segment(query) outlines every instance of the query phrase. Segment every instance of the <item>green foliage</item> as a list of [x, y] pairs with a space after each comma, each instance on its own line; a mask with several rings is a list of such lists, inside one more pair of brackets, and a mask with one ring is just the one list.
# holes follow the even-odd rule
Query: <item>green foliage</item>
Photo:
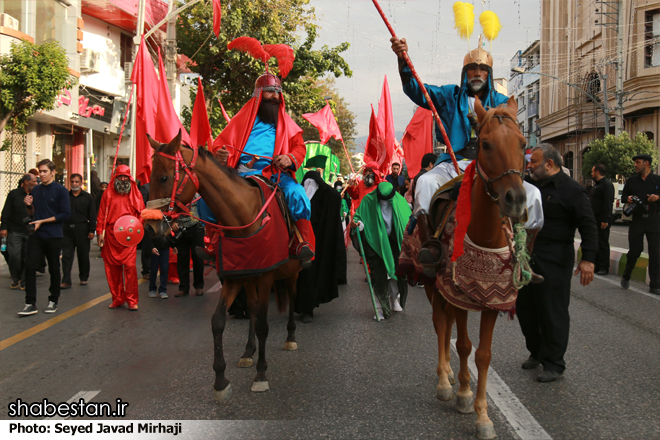
[[638, 133], [632, 140], [627, 132], [622, 132], [618, 137], [613, 135], [608, 135], [603, 139], [598, 139], [591, 142], [588, 147], [589, 151], [583, 156], [582, 172], [583, 176], [590, 176], [592, 167], [599, 163], [605, 165], [608, 178], [615, 180], [617, 175], [621, 175], [628, 177], [635, 173], [634, 166], [633, 157], [639, 154], [650, 154], [653, 159], [653, 166], [658, 163], [658, 152], [653, 142], [649, 140], [644, 133]]
[[[219, 39], [212, 33], [213, 19], [211, 2], [201, 2], [181, 13], [177, 22], [177, 43], [179, 52], [191, 58], [190, 70], [201, 75], [211, 127], [216, 137], [226, 124], [218, 103], [219, 97], [230, 117], [237, 113], [253, 94], [255, 80], [266, 70], [264, 64], [243, 52], [227, 50], [227, 44], [241, 35], [256, 38], [263, 44], [289, 44], [295, 51], [295, 60], [293, 68], [283, 82], [284, 97], [288, 113], [303, 127], [301, 114], [319, 111], [325, 104], [323, 96], [332, 96], [339, 109], [339, 124], [348, 147], [355, 135], [354, 114], [347, 110], [344, 101], [334, 92], [330, 93], [331, 85], [325, 88], [322, 78], [329, 74], [338, 77], [342, 75], [351, 76], [352, 72], [341, 54], [349, 48], [348, 42], [333, 48], [325, 46], [318, 50], [313, 49], [317, 34], [314, 10], [308, 6], [309, 0], [227, 0], [222, 2], [222, 23]], [[185, 126], [189, 127], [192, 109], [184, 108], [182, 114]], [[271, 70], [277, 74], [277, 61], [274, 57], [270, 62]], [[342, 166], [348, 166], [340, 143]], [[305, 139], [318, 139], [318, 132], [314, 135], [309, 134]], [[191, 94], [192, 101], [197, 93], [194, 89]], [[336, 145], [331, 146], [336, 152]]]
[[[48, 42], [41, 45], [36, 45], [27, 41], [23, 41], [17, 44], [13, 43], [9, 54], [0, 56], [0, 134], [6, 127], [14, 133], [25, 133], [29, 118], [38, 110], [48, 111], [54, 108], [57, 96], [65, 89], [73, 87], [78, 80], [69, 73], [68, 66], [69, 62], [65, 50], [56, 42]], [[8, 136], [4, 144], [9, 142]]]

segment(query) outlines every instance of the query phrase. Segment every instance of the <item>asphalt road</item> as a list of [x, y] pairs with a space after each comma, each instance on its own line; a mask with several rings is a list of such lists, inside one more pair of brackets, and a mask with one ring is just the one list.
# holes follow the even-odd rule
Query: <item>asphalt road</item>
[[[453, 403], [435, 400], [437, 350], [430, 309], [422, 288], [411, 288], [406, 311], [380, 323], [373, 321], [367, 285], [355, 251], [349, 251], [349, 284], [340, 288], [340, 297], [316, 310], [313, 324], [297, 323], [298, 352], [285, 352], [286, 314], [278, 315], [273, 304], [269, 313], [268, 370], [270, 392], [250, 393], [250, 385], [256, 371], [235, 366], [245, 346], [248, 321], [229, 319], [224, 336], [227, 376], [233, 385], [233, 395], [227, 404], [217, 404], [213, 396], [211, 316], [219, 297], [218, 291], [195, 297], [173, 298], [177, 286], [169, 286], [170, 300], [147, 298], [147, 282], [140, 285], [140, 311], [109, 310], [108, 288], [100, 259], [93, 259], [91, 283], [64, 291], [56, 315], [39, 314], [22, 318], [16, 317], [24, 302], [23, 292], [10, 289], [5, 266], [1, 267], [0, 298], [0, 419], [8, 420], [8, 404], [17, 400], [62, 402], [82, 393], [97, 402], [113, 402], [118, 398], [129, 403], [126, 420], [209, 420], [194, 437], [186, 428], [180, 438], [288, 439], [292, 438], [473, 439], [475, 416], [456, 413]], [[659, 297], [646, 293], [646, 286], [633, 282], [631, 290], [622, 291], [615, 276], [598, 276], [588, 288], [573, 281], [571, 309], [572, 322], [566, 374], [555, 383], [543, 384], [534, 381], [538, 371], [523, 371], [519, 364], [528, 357], [518, 323], [501, 317], [496, 324], [489, 387], [489, 412], [499, 439], [659, 439], [660, 390]], [[38, 306], [42, 311], [46, 304], [48, 276], [38, 277]], [[478, 315], [470, 313], [470, 336], [478, 344]], [[207, 291], [218, 284], [214, 273], [205, 277]], [[455, 350], [452, 354], [452, 369], [459, 371]]]
[[[629, 249], [628, 240], [628, 232], [629, 226], [624, 224], [619, 223], [615, 223], [610, 229], [610, 246], [617, 247], [625, 249]], [[648, 252], [648, 243], [645, 236], [644, 243], [644, 252]], [[580, 234], [576, 230], [576, 238], [580, 239]]]

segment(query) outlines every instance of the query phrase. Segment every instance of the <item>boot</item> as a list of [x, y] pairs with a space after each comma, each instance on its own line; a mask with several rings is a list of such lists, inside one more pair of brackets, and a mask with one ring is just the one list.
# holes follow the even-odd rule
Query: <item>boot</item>
[[303, 269], [310, 268], [313, 257], [315, 256], [313, 248], [315, 241], [315, 239], [311, 225], [310, 220], [300, 219], [295, 222], [294, 230], [299, 243], [295, 249], [295, 257], [300, 260]]
[[434, 232], [431, 228], [430, 214], [424, 213], [417, 216], [417, 225], [422, 245], [418, 255], [418, 261], [423, 267], [423, 272], [425, 276], [433, 278], [437, 275], [436, 268], [442, 255], [441, 245], [439, 241], [433, 238], [431, 234]]
[[[535, 240], [537, 236], [539, 229], [530, 229], [526, 231], [528, 232], [527, 249], [531, 258], [533, 250]], [[531, 278], [530, 283], [535, 284], [539, 284], [544, 282], [544, 277], [534, 272], [530, 264], [530, 269], [532, 277]]]

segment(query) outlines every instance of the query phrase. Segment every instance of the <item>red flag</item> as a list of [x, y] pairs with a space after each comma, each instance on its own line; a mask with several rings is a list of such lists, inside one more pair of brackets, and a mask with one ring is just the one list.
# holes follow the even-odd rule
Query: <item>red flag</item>
[[418, 107], [413, 117], [407, 127], [402, 140], [402, 145], [409, 175], [412, 179], [418, 174], [421, 169], [421, 162], [423, 155], [433, 151], [433, 116], [431, 111], [420, 107]]
[[[174, 109], [171, 98], [162, 58], [159, 50], [159, 68], [160, 78], [158, 82], [158, 101], [156, 125], [156, 131], [153, 137], [158, 141], [164, 143], [170, 142], [178, 133], [180, 128], [182, 133], [182, 143], [191, 144], [189, 135], [182, 125], [180, 120]], [[151, 168], [151, 162], [148, 167]]]
[[372, 111], [369, 126], [369, 133], [366, 145], [365, 144], [364, 161], [366, 163], [372, 161], [377, 163], [380, 171], [381, 171], [388, 166], [385, 162], [387, 158], [387, 154], [381, 130], [378, 124], [376, 116], [372, 104], [371, 109]]
[[333, 137], [338, 140], [342, 140], [342, 136], [336, 120], [329, 104], [327, 102], [326, 105], [320, 112], [303, 114], [302, 117], [311, 123], [315, 128], [319, 129], [320, 143], [325, 144]]
[[221, 5], [220, 0], [213, 0], [213, 30], [216, 36], [216, 38], [219, 38], [219, 34], [221, 22]]
[[229, 123], [231, 119], [226, 112], [224, 107], [219, 98], [218, 101], [220, 105], [222, 112], [223, 116], [225, 119], [227, 123]]
[[208, 147], [212, 147], [213, 141], [204, 95], [203, 88], [201, 81], [201, 77], [198, 77], [198, 90], [192, 114], [190, 130], [191, 128], [190, 136], [191, 144], [194, 146], [203, 146], [208, 143]]
[[385, 147], [386, 155], [382, 164], [379, 161], [380, 170], [382, 173], [387, 174], [390, 167], [396, 146], [396, 141], [390, 93], [387, 78], [387, 76], [385, 76], [380, 100], [378, 106], [378, 114], [377, 121]]
[[150, 178], [153, 150], [149, 144], [146, 134], [155, 135], [156, 129], [156, 119], [158, 95], [158, 79], [154, 66], [143, 38], [142, 39], [131, 76], [131, 81], [135, 84], [136, 90], [136, 129], [134, 134], [136, 147], [136, 176], [143, 184], [149, 182]]

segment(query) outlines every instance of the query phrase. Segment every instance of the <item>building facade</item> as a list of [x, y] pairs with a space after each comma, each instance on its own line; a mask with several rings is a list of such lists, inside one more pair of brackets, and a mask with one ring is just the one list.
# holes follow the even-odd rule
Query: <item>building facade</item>
[[514, 96], [518, 104], [518, 108], [517, 121], [521, 131], [527, 140], [528, 149], [536, 146], [539, 141], [540, 129], [538, 125], [539, 113], [539, 89], [540, 85], [538, 72], [540, 71], [540, 41], [536, 40], [528, 48], [523, 51], [518, 51], [511, 61], [511, 67], [512, 75], [508, 84], [508, 92], [509, 96]]
[[[590, 0], [579, 2], [569, 2], [561, 0], [541, 0], [540, 72], [545, 75], [540, 77], [539, 125], [542, 140], [559, 148], [574, 178], [580, 182], [590, 177], [581, 175], [582, 158], [590, 141], [603, 138], [607, 132], [614, 134], [616, 130], [628, 132], [632, 137], [641, 132], [645, 133], [657, 146], [660, 133], [660, 0], [646, 0], [610, 2]], [[622, 118], [615, 117], [620, 106]]]

